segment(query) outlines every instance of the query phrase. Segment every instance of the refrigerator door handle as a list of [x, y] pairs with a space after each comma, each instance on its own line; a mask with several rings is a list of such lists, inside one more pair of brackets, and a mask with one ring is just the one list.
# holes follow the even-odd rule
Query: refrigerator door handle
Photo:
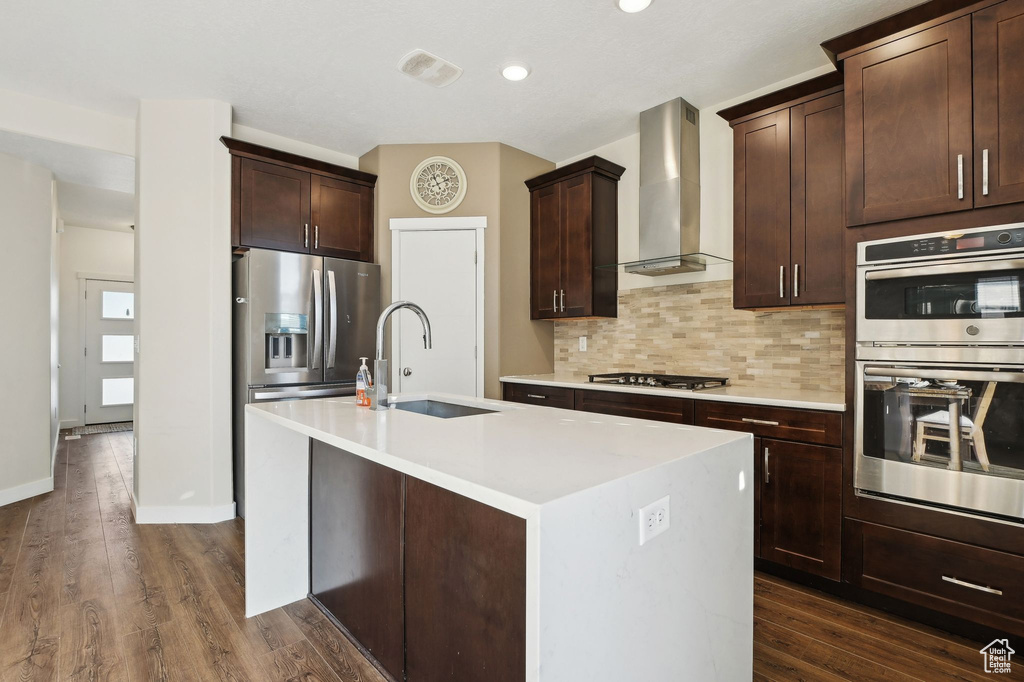
[[337, 290], [335, 272], [332, 270], [328, 270], [328, 290], [330, 317], [330, 325], [328, 350], [326, 362], [326, 368], [331, 369], [335, 367], [337, 346], [338, 314]]
[[323, 298], [321, 274], [319, 270], [314, 269], [312, 272], [313, 296], [313, 308], [314, 316], [312, 332], [314, 337], [314, 341], [313, 356], [309, 363], [310, 369], [319, 369], [321, 361], [323, 345]]

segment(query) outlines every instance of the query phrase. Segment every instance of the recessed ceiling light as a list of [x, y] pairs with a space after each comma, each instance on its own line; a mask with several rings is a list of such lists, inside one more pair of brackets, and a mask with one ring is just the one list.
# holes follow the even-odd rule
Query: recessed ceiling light
[[502, 68], [501, 73], [504, 78], [511, 81], [520, 81], [529, 76], [530, 70], [527, 65], [520, 63], [509, 63]]
[[618, 5], [621, 10], [627, 13], [636, 13], [644, 10], [651, 5], [652, 0], [618, 0]]

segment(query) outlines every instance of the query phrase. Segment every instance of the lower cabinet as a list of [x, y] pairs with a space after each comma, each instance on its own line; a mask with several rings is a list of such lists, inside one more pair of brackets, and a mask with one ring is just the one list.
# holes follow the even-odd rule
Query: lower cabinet
[[840, 580], [841, 566], [842, 491], [842, 451], [838, 448], [758, 438], [759, 444], [761, 476], [760, 485], [760, 519], [759, 556], [767, 560], [835, 580]]
[[526, 673], [526, 520], [400, 473], [324, 443], [313, 440], [311, 450], [310, 511], [311, 597], [345, 632], [349, 638], [395, 680], [443, 680], [451, 682], [522, 682]]
[[346, 629], [349, 634], [396, 679], [401, 679], [404, 668], [404, 616], [402, 563], [404, 477], [391, 469], [317, 441], [313, 441], [311, 451], [310, 509], [311, 594]]
[[846, 526], [845, 579], [856, 586], [937, 611], [986, 625], [999, 631], [1024, 636], [1024, 557], [904, 530], [848, 519]]
[[406, 673], [409, 680], [520, 682], [526, 678], [526, 562], [526, 521], [414, 478], [407, 477], [405, 566], [406, 604]]
[[575, 390], [575, 410], [683, 424], [694, 424], [694, 401], [689, 399], [641, 394], [632, 394], [595, 390]]

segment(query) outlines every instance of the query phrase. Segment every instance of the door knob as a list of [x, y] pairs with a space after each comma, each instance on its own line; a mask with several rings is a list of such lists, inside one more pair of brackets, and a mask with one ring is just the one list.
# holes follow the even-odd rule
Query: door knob
[[403, 376], [409, 377], [412, 373], [411, 368], [407, 368], [409, 367], [403, 369]]

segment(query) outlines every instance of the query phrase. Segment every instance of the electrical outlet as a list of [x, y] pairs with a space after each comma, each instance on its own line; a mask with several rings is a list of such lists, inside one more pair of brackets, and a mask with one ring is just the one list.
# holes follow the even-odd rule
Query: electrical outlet
[[638, 510], [640, 527], [639, 544], [643, 545], [669, 528], [670, 522], [670, 497], [666, 496]]
[[587, 351], [587, 336], [579, 336], [579, 351]]

